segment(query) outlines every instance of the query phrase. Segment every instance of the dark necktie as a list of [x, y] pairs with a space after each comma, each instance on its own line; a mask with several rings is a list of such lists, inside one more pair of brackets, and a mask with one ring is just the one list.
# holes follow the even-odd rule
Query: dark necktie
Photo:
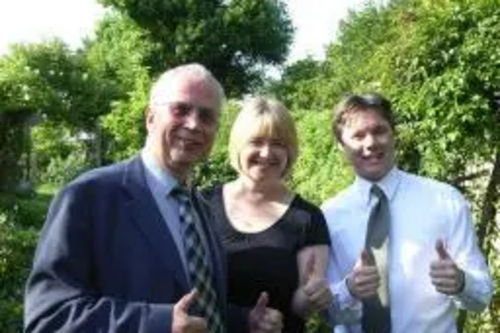
[[201, 234], [203, 230], [192, 207], [187, 190], [183, 188], [177, 188], [172, 191], [172, 196], [178, 200], [179, 204], [179, 215], [183, 238], [184, 247], [189, 274], [192, 285], [197, 288], [199, 295], [197, 303], [198, 309], [207, 321], [208, 331], [211, 333], [223, 333], [224, 329], [221, 319], [221, 315], [217, 300], [217, 296], [213, 284], [212, 272], [207, 262], [207, 251], [202, 240]]
[[363, 302], [363, 307], [362, 328], [365, 333], [387, 333], [391, 332], [391, 323], [389, 297], [388, 273], [389, 265], [389, 242], [390, 214], [388, 200], [382, 189], [374, 183], [371, 189], [371, 193], [379, 199], [373, 208], [370, 214], [365, 242], [365, 247], [378, 269], [381, 278], [379, 290], [377, 295]]

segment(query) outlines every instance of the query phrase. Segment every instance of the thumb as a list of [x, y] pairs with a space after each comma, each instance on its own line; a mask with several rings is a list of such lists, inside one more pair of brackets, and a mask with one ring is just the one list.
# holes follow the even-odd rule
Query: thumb
[[177, 303], [176, 306], [181, 310], [184, 312], [187, 312], [190, 306], [197, 300], [198, 296], [198, 292], [196, 288], [193, 288], [189, 293], [184, 295]]
[[372, 257], [367, 249], [365, 249], [367, 248], [363, 249], [361, 253], [360, 260], [362, 266], [373, 266], [374, 264]]
[[305, 274], [305, 282], [307, 283], [313, 276], [315, 271], [316, 261], [316, 257], [315, 252], [311, 252], [311, 254], [308, 258], [306, 263]]
[[254, 310], [258, 313], [260, 314], [265, 312], [265, 310], [269, 302], [269, 296], [266, 292], [262, 292], [259, 297], [255, 305]]
[[440, 259], [443, 260], [451, 258], [445, 247], [444, 243], [442, 239], [438, 239], [436, 242], [436, 246], [435, 247]]

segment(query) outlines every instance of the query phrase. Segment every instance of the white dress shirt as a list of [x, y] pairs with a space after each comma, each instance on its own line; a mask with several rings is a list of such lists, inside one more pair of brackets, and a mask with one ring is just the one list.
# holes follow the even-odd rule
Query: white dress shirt
[[[392, 333], [457, 333], [454, 317], [454, 311], [458, 306], [470, 310], [481, 310], [488, 304], [493, 292], [493, 288], [488, 268], [477, 244], [469, 204], [457, 190], [449, 185], [407, 173], [394, 168], [378, 183], [388, 197], [391, 216], [389, 262], [389, 282], [392, 328]], [[336, 326], [333, 332], [361, 332], [360, 321], [362, 308], [361, 303], [352, 297], [346, 287], [345, 278], [352, 270], [359, 257], [364, 244], [369, 212], [377, 200], [370, 195], [371, 183], [358, 177], [352, 185], [333, 198], [325, 202], [322, 206], [328, 225], [332, 243], [328, 276], [336, 302], [334, 317], [338, 323], [343, 322], [344, 326]], [[437, 292], [432, 284], [429, 273], [431, 261], [439, 258], [434, 246], [438, 239], [442, 239], [452, 259], [465, 273], [465, 287], [462, 293], [452, 297]]]

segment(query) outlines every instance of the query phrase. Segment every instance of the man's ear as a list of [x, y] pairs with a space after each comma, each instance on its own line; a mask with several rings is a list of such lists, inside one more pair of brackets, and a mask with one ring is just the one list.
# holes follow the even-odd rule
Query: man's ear
[[146, 129], [149, 131], [152, 126], [153, 126], [154, 122], [155, 113], [152, 108], [148, 106], [146, 109], [145, 120]]

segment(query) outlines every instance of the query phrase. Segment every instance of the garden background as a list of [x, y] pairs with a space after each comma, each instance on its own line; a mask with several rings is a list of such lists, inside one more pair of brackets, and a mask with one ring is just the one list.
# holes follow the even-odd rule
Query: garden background
[[[373, 91], [381, 92], [392, 100], [397, 111], [399, 164], [403, 169], [452, 183], [470, 199], [474, 212], [479, 243], [488, 260], [495, 282], [500, 281], [499, 235], [500, 171], [500, 0], [391, 0], [383, 4], [371, 3], [352, 13], [341, 23], [338, 35], [328, 47], [323, 61], [307, 58], [286, 64], [294, 31], [286, 5], [278, 0], [175, 0], [99, 0], [110, 9], [96, 27], [94, 35], [75, 51], [58, 38], [41, 43], [13, 45], [0, 59], [0, 325], [4, 333], [22, 332], [23, 288], [30, 266], [39, 231], [43, 223], [50, 200], [61, 186], [86, 170], [132, 156], [141, 148], [144, 138], [144, 112], [151, 83], [164, 69], [186, 62], [200, 62], [209, 67], [222, 82], [228, 96], [217, 144], [210, 158], [196, 169], [195, 183], [204, 186], [230, 179], [234, 175], [229, 167], [226, 148], [228, 132], [242, 98], [248, 94], [267, 94], [282, 100], [290, 109], [297, 122], [300, 142], [300, 157], [289, 180], [290, 186], [305, 197], [319, 204], [349, 184], [353, 176], [332, 139], [330, 127], [333, 106], [345, 93]], [[500, 295], [497, 290], [489, 308], [480, 314], [460, 312], [456, 315], [462, 332], [500, 332]], [[325, 332], [328, 328], [314, 316], [309, 322], [310, 332]]]

